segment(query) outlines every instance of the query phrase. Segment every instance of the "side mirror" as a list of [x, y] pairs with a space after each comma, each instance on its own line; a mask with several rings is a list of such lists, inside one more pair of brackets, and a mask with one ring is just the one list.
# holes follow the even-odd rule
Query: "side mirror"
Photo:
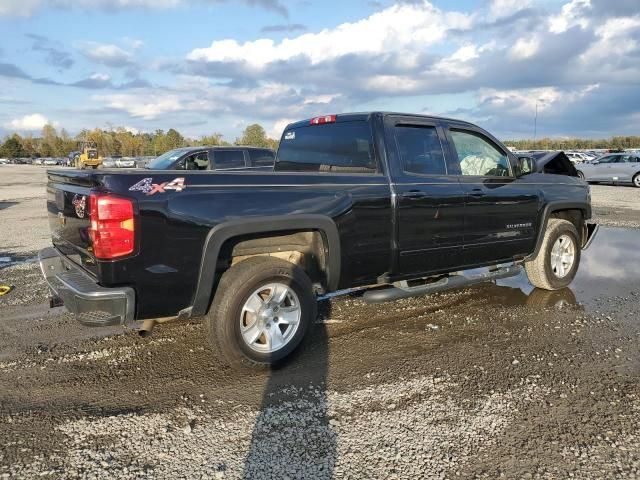
[[536, 164], [535, 160], [531, 157], [518, 157], [517, 162], [517, 176], [522, 176], [528, 174], [534, 173], [536, 170]]

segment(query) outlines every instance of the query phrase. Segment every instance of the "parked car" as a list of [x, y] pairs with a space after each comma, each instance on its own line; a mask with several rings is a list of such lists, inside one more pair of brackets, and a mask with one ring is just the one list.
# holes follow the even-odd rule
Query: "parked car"
[[566, 151], [565, 153], [570, 160], [575, 163], [582, 163], [589, 160], [589, 156], [581, 152], [570, 151]]
[[588, 163], [585, 163], [578, 166], [578, 175], [588, 182], [630, 183], [640, 188], [640, 154], [618, 153], [613, 154], [605, 155]]
[[275, 151], [266, 148], [235, 146], [231, 147], [211, 146], [189, 147], [174, 149], [152, 160], [145, 165], [146, 169], [163, 170], [273, 170]]
[[8, 164], [10, 163], [8, 159], [4, 158], [0, 158], [0, 164]]
[[60, 163], [59, 159], [55, 158], [46, 158], [42, 160], [42, 164], [46, 166], [53, 166], [60, 165]]
[[[420, 295], [518, 274], [523, 264], [532, 285], [547, 290], [563, 289], [574, 279], [582, 250], [594, 236], [595, 228], [586, 222], [591, 216], [589, 187], [575, 176], [540, 172], [530, 158], [518, 159], [488, 132], [468, 122], [427, 116], [375, 112], [324, 116], [288, 125], [283, 134], [273, 171], [199, 172], [184, 170], [50, 170], [47, 206], [54, 246], [39, 252], [40, 266], [52, 291], [54, 305], [62, 303], [88, 326], [122, 324], [148, 333], [157, 318], [204, 317], [210, 343], [221, 359], [232, 365], [271, 365], [291, 355], [316, 320], [316, 299], [364, 288], [364, 301], [379, 302]], [[164, 157], [163, 166], [174, 166], [185, 154], [181, 151]], [[475, 267], [490, 267], [485, 273], [460, 273]]]

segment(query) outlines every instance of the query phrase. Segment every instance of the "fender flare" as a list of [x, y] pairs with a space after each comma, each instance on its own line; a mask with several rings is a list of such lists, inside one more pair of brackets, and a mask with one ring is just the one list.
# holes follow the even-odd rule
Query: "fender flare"
[[221, 248], [226, 241], [237, 236], [256, 233], [274, 233], [291, 230], [313, 230], [318, 231], [324, 236], [327, 262], [326, 267], [327, 286], [329, 291], [337, 290], [340, 278], [341, 260], [340, 238], [336, 224], [332, 219], [326, 216], [317, 214], [286, 215], [284, 216], [272, 216], [254, 217], [246, 219], [233, 220], [216, 225], [209, 232], [204, 243], [202, 257], [198, 279], [191, 315], [195, 316], [204, 315], [208, 310], [214, 293], [213, 289], [216, 279], [216, 267]]
[[586, 202], [576, 202], [554, 201], [546, 204], [541, 215], [534, 252], [526, 257], [525, 260], [529, 260], [535, 258], [540, 250], [549, 219], [552, 213], [563, 210], [579, 210], [583, 212], [583, 219], [585, 220], [591, 217], [591, 205]]

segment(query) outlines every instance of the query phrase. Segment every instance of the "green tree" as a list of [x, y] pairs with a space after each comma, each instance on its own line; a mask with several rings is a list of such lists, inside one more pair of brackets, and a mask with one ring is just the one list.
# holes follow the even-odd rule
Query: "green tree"
[[269, 140], [264, 129], [261, 125], [257, 124], [253, 124], [246, 127], [241, 137], [236, 140], [236, 145], [242, 145], [260, 147], [270, 147]]
[[13, 158], [17, 158], [24, 157], [26, 154], [23, 147], [21, 137], [17, 134], [15, 134], [10, 137], [8, 137], [4, 143], [0, 147], [0, 156], [4, 157]]

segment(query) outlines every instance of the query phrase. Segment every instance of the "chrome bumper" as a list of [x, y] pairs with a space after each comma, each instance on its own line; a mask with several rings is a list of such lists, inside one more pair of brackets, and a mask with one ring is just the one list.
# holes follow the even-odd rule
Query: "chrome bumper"
[[67, 310], [75, 315], [80, 323], [91, 326], [123, 325], [134, 323], [135, 293], [131, 287], [106, 288], [97, 284], [96, 280], [62, 255], [54, 248], [49, 247], [40, 251], [38, 256], [41, 270], [54, 296], [52, 303], [58, 303], [60, 299]]

